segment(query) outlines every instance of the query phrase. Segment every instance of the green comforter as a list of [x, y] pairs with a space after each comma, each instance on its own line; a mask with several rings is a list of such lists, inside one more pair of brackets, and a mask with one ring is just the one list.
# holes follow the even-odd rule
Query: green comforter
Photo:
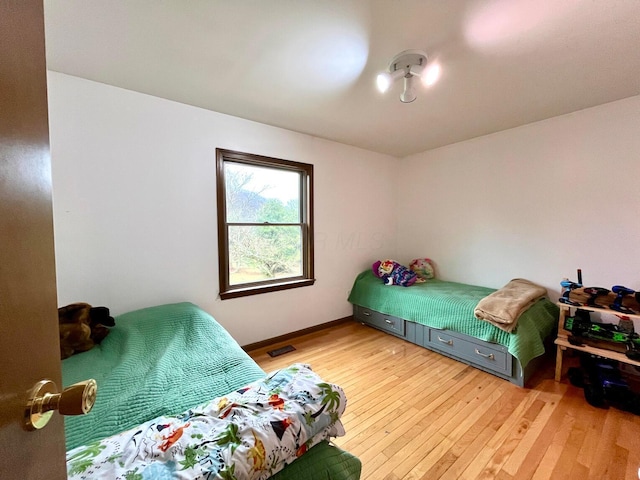
[[131, 428], [157, 416], [176, 414], [206, 400], [230, 392], [264, 376], [263, 370], [251, 360], [224, 328], [205, 312], [191, 304], [174, 304], [143, 309], [116, 317], [116, 325], [100, 345], [87, 352], [73, 356], [63, 361], [63, 382], [64, 386], [93, 377], [98, 383], [98, 396], [92, 412], [87, 416], [65, 417], [65, 431], [68, 450]]
[[[134, 427], [156, 417], [175, 415], [213, 398], [225, 395], [265, 376], [265, 372], [244, 352], [226, 330], [204, 311], [189, 302], [147, 308], [116, 317], [116, 325], [100, 345], [87, 352], [72, 356], [62, 362], [63, 382], [65, 386], [93, 377], [98, 383], [98, 395], [93, 409], [87, 416], [65, 417], [65, 430], [68, 451]], [[361, 465], [358, 459], [348, 453], [322, 442], [273, 477], [279, 480], [302, 478], [293, 473], [298, 468], [312, 468], [305, 477], [311, 480], [320, 479], [354, 480], [359, 478]]]
[[515, 333], [508, 333], [486, 322], [475, 318], [474, 309], [480, 300], [495, 291], [495, 289], [433, 279], [409, 287], [387, 286], [368, 269], [357, 276], [348, 300], [353, 304], [369, 308], [373, 310], [438, 329], [448, 329], [490, 342], [505, 346], [511, 354], [519, 360], [523, 368], [534, 358], [544, 353], [544, 340], [553, 330], [557, 323], [559, 310], [557, 306], [547, 299], [540, 300], [521, 315]]

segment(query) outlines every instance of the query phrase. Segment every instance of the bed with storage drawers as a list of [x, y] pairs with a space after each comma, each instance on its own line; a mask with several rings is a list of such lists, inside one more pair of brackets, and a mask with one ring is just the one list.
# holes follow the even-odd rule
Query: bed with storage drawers
[[520, 316], [515, 331], [509, 333], [474, 316], [474, 310], [478, 302], [496, 290], [490, 288], [432, 279], [406, 287], [386, 285], [369, 270], [358, 274], [348, 300], [353, 304], [354, 318], [365, 324], [460, 361], [524, 387], [538, 365], [545, 351], [545, 340], [554, 338], [553, 333], [557, 325], [558, 307], [546, 297], [537, 301]]

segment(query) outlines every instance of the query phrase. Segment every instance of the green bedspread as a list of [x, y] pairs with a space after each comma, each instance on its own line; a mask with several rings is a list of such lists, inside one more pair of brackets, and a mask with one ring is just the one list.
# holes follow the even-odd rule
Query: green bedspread
[[490, 342], [504, 345], [511, 354], [519, 360], [523, 368], [534, 358], [544, 353], [544, 340], [553, 330], [556, 325], [559, 311], [557, 306], [547, 299], [539, 300], [518, 319], [518, 325], [515, 333], [508, 333], [486, 322], [475, 318], [474, 309], [479, 300], [495, 291], [495, 289], [433, 279], [421, 284], [415, 284], [409, 287], [387, 286], [368, 269], [357, 276], [348, 300], [353, 304], [358, 305], [434, 328], [451, 330]]
[[202, 310], [191, 304], [175, 304], [148, 308], [116, 317], [116, 325], [100, 345], [87, 352], [73, 356], [63, 361], [63, 382], [64, 386], [93, 377], [98, 383], [98, 398], [90, 415], [65, 418], [65, 432], [67, 440], [67, 450], [133, 427], [157, 416], [176, 414], [205, 400], [234, 390], [263, 376], [264, 372], [246, 354], [224, 328]]
[[[93, 377], [98, 383], [98, 395], [93, 409], [87, 416], [65, 417], [65, 431], [68, 450], [115, 434], [136, 426], [156, 417], [175, 415], [205, 401], [229, 393], [265, 376], [265, 372], [243, 351], [229, 333], [208, 314], [193, 304], [181, 303], [147, 308], [116, 317], [116, 325], [100, 345], [87, 352], [72, 356], [62, 362], [63, 382], [65, 386]], [[354, 480], [359, 478], [361, 465], [359, 460], [348, 453], [321, 442], [274, 477], [280, 480], [291, 480], [303, 477], [287, 473], [298, 468], [312, 468], [304, 478], [315, 480], [330, 478], [338, 480]]]

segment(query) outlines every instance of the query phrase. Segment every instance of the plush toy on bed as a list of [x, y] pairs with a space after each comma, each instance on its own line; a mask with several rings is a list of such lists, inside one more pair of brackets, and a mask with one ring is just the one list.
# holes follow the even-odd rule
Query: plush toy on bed
[[393, 260], [387, 259], [385, 260], [375, 262], [372, 266], [372, 270], [375, 275], [383, 280], [386, 285], [398, 285], [408, 287], [421, 280], [416, 274], [406, 267]]
[[71, 355], [89, 350], [99, 343], [108, 335], [109, 331], [107, 327], [111, 327], [115, 326], [115, 321], [109, 314], [109, 309], [106, 307], [93, 307], [86, 303], [74, 303], [58, 309], [61, 358], [64, 359], [70, 357]]
[[421, 278], [426, 280], [435, 278], [435, 273], [432, 261], [428, 258], [419, 258], [413, 260], [410, 264], [409, 268]]

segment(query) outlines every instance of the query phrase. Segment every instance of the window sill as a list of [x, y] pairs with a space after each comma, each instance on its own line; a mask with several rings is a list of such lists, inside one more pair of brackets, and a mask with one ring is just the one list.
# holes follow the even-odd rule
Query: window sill
[[290, 289], [314, 285], [316, 279], [303, 279], [301, 280], [285, 281], [281, 283], [274, 283], [267, 285], [233, 287], [223, 292], [220, 292], [220, 298], [223, 300], [240, 297], [260, 294], [270, 292]]

